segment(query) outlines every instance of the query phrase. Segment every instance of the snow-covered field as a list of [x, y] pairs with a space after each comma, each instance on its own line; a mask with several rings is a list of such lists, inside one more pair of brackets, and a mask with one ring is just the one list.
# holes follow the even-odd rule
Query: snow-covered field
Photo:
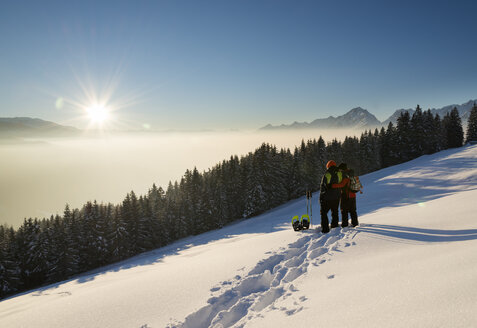
[[[295, 200], [257, 217], [240, 222], [222, 229], [182, 240], [171, 245], [78, 277], [72, 280], [32, 291], [0, 302], [0, 327], [138, 327], [391, 327], [475, 327], [477, 323], [477, 145], [421, 157], [413, 161], [363, 176], [364, 194], [358, 196], [358, 209], [361, 224], [358, 228], [333, 229], [331, 233], [323, 235], [315, 230], [295, 233], [290, 227], [291, 216], [306, 213], [305, 198]], [[314, 196], [314, 228], [319, 220], [318, 194]]]

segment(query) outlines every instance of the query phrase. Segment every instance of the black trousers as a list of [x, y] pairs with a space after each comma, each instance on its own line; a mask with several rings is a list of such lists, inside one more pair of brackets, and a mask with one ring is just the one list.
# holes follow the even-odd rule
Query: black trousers
[[328, 217], [328, 213], [331, 209], [332, 220], [331, 221], [331, 228], [337, 227], [338, 225], [339, 217], [339, 213], [338, 211], [340, 200], [338, 199], [334, 200], [321, 200], [320, 202], [320, 206], [321, 222], [322, 232], [329, 232], [330, 227], [329, 224]]
[[358, 222], [358, 218], [356, 208], [356, 198], [346, 198], [342, 197], [341, 200], [341, 207], [340, 205], [342, 220], [342, 227], [344, 227], [348, 226], [348, 218], [350, 215], [351, 219], [351, 224], [356, 227], [359, 223]]

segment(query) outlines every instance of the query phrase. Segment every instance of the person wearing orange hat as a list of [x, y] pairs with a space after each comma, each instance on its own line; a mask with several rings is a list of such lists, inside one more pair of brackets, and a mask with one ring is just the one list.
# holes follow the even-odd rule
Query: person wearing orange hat
[[331, 228], [338, 227], [339, 219], [339, 214], [338, 210], [339, 206], [341, 192], [341, 188], [333, 188], [333, 186], [342, 182], [342, 173], [338, 169], [334, 161], [330, 160], [326, 165], [327, 170], [323, 176], [320, 187], [320, 203], [321, 225], [322, 234], [330, 231], [330, 227], [328, 219], [328, 213], [331, 209], [332, 218], [331, 223]]

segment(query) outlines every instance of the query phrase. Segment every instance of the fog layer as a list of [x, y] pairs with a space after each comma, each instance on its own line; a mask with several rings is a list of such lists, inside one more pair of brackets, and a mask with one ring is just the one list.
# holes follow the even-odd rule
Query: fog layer
[[258, 147], [264, 142], [291, 149], [300, 144], [302, 139], [318, 138], [321, 134], [327, 142], [334, 138], [342, 139], [347, 135], [356, 135], [354, 131], [333, 131], [237, 132], [164, 133], [138, 135], [134, 134], [108, 136], [99, 138], [51, 139], [24, 143], [0, 144], [0, 223], [7, 223], [17, 228], [25, 217], [48, 217], [52, 214], [61, 214], [66, 203], [75, 208], [81, 206], [87, 201], [110, 202], [117, 204], [123, 200], [127, 192], [133, 190], [138, 194], [144, 194], [154, 183], [166, 189], [169, 181], [180, 180], [186, 169], [197, 167], [200, 171], [206, 170], [232, 155], [244, 155]]

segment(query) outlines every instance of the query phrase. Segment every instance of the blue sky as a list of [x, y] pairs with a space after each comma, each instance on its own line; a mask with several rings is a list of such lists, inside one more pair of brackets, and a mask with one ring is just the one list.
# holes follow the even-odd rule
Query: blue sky
[[83, 107], [90, 105], [93, 98], [106, 99], [121, 127], [134, 127], [146, 124], [155, 129], [242, 129], [257, 128], [268, 123], [278, 124], [343, 114], [353, 107], [362, 106], [384, 121], [395, 109], [414, 107], [419, 103], [423, 108], [438, 107], [477, 98], [477, 4], [472, 1], [192, 1], [4, 1], [0, 2], [0, 117], [31, 116], [82, 127], [89, 123], [82, 117]]

